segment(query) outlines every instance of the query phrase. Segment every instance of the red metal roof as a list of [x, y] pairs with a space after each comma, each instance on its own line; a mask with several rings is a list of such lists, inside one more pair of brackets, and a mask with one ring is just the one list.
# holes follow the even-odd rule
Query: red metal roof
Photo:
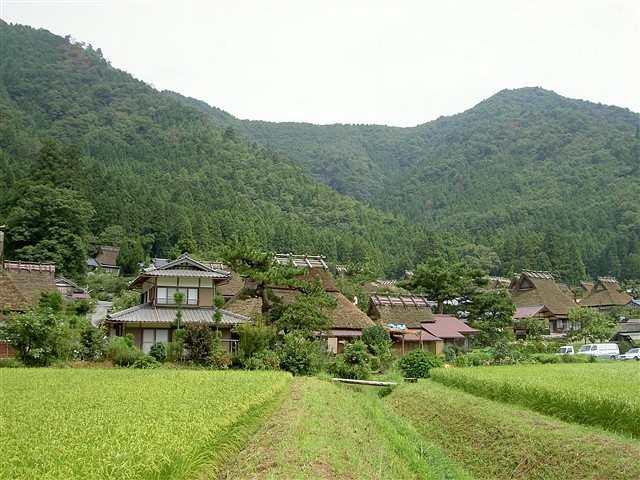
[[406, 330], [409, 333], [401, 334], [394, 332], [392, 333], [393, 337], [401, 341], [404, 339], [405, 342], [419, 342], [421, 341], [426, 342], [441, 341], [441, 339], [433, 335], [425, 330], [412, 330]]
[[447, 339], [456, 338], [460, 339], [466, 337], [462, 333], [471, 334], [481, 332], [478, 330], [470, 327], [453, 316], [449, 315], [434, 315], [435, 322], [425, 322], [421, 323], [422, 328], [431, 334], [442, 339]]
[[362, 331], [360, 330], [335, 329], [333, 329], [330, 331], [333, 337], [361, 337], [362, 335]]

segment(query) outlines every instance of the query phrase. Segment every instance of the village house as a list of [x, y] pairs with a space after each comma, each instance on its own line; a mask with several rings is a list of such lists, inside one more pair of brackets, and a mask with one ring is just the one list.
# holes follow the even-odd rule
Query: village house
[[120, 268], [117, 263], [117, 259], [119, 254], [119, 248], [111, 246], [100, 246], [99, 251], [95, 258], [90, 258], [86, 260], [87, 267], [89, 271], [92, 271], [117, 275], [120, 273]]
[[[132, 281], [130, 288], [140, 291], [141, 304], [119, 312], [108, 314], [105, 320], [110, 336], [123, 336], [130, 332], [134, 336], [134, 345], [147, 353], [154, 342], [168, 342], [172, 340], [172, 334], [177, 327], [175, 323], [178, 307], [175, 302], [174, 295], [178, 291], [185, 297], [181, 306], [182, 324], [197, 323], [209, 325], [213, 328], [217, 325], [213, 316], [218, 310], [214, 305], [214, 297], [217, 293], [216, 289], [221, 285], [231, 280], [232, 276], [230, 272], [210, 267], [193, 259], [186, 253], [177, 259], [157, 267], [152, 266], [142, 270], [137, 278]], [[236, 351], [238, 340], [233, 330], [234, 326], [248, 319], [243, 316], [220, 308], [221, 319], [218, 327], [221, 333], [221, 345], [230, 353]]]
[[549, 334], [562, 334], [570, 327], [568, 323], [568, 315], [569, 309], [577, 307], [575, 301], [564, 293], [556, 283], [553, 276], [549, 272], [525, 271], [513, 279], [509, 287], [509, 292], [516, 309], [514, 316], [516, 335], [518, 337], [518, 321], [524, 318], [540, 318], [549, 323]]
[[612, 277], [598, 277], [596, 282], [586, 296], [579, 302], [579, 306], [584, 307], [590, 307], [602, 312], [608, 312], [617, 306], [630, 308], [633, 298], [621, 289], [616, 279]]
[[[39, 292], [46, 292], [55, 291], [56, 287], [54, 282], [55, 266], [51, 264], [4, 260], [4, 233], [0, 230], [0, 320], [4, 314], [19, 313], [36, 307]], [[13, 357], [13, 352], [9, 345], [0, 339], [0, 358]]]
[[442, 353], [446, 347], [454, 347], [469, 348], [469, 337], [481, 331], [472, 328], [452, 315], [432, 314], [431, 303], [425, 297], [409, 295], [403, 296], [396, 296], [375, 294], [370, 297], [367, 314], [371, 319], [385, 326], [389, 331], [393, 341], [393, 347], [398, 355], [403, 355], [407, 352], [416, 349], [425, 349], [437, 355]]
[[[321, 256], [279, 254], [274, 257], [278, 263], [305, 269], [305, 273], [300, 276], [300, 280], [313, 281], [317, 276], [321, 279], [324, 291], [336, 299], [336, 307], [330, 312], [332, 328], [325, 332], [318, 332], [319, 336], [326, 341], [328, 351], [332, 353], [342, 353], [345, 343], [361, 337], [363, 328], [373, 326], [373, 321], [352, 302], [345, 297], [336, 287], [327, 265]], [[239, 295], [225, 304], [224, 308], [252, 319], [256, 319], [261, 312], [261, 300], [257, 298], [243, 298]], [[296, 289], [290, 287], [277, 285], [268, 285], [269, 290], [278, 298], [285, 303], [291, 303], [299, 293]], [[251, 288], [252, 284], [248, 284], [246, 288]]]
[[56, 277], [54, 281], [57, 289], [61, 294], [65, 300], [69, 301], [78, 300], [86, 300], [91, 298], [86, 288], [80, 287], [75, 283], [63, 277]]

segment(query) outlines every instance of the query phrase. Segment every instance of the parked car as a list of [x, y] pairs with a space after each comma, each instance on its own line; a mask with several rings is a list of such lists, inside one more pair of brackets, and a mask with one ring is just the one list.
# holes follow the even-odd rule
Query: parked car
[[581, 346], [577, 353], [579, 355], [588, 355], [599, 358], [604, 359], [616, 359], [619, 355], [619, 348], [617, 344], [613, 343], [599, 343], [597, 344], [586, 344]]
[[556, 355], [573, 355], [575, 354], [574, 347], [572, 346], [561, 346], [556, 353]]
[[617, 358], [620, 360], [633, 360], [640, 361], [640, 348], [632, 348], [625, 353], [618, 356]]

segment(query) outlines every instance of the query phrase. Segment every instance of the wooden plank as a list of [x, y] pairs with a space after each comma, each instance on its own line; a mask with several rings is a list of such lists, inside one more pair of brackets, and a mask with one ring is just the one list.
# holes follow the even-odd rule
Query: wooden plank
[[374, 386], [396, 386], [399, 384], [395, 382], [388, 382], [370, 381], [350, 379], [338, 378], [332, 378], [332, 381], [353, 384], [367, 385]]

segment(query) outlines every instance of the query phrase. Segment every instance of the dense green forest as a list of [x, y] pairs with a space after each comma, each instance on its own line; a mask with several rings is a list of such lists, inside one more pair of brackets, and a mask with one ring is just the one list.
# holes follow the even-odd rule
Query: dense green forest
[[153, 256], [172, 257], [185, 250], [211, 259], [232, 240], [247, 238], [266, 249], [281, 252], [324, 254], [330, 262], [367, 264], [378, 275], [396, 276], [432, 256], [463, 261], [496, 274], [507, 275], [526, 268], [549, 270], [569, 283], [598, 275], [614, 275], [620, 279], [640, 277], [640, 181], [638, 115], [627, 110], [566, 99], [540, 88], [504, 91], [464, 113], [411, 128], [358, 125], [317, 125], [242, 121], [225, 112], [172, 92], [161, 92], [110, 65], [99, 50], [41, 30], [0, 22], [2, 81], [0, 91], [0, 224], [6, 224], [7, 258], [56, 262], [62, 273], [80, 275], [82, 259], [100, 244], [119, 245], [125, 270], [132, 273], [139, 262]]

